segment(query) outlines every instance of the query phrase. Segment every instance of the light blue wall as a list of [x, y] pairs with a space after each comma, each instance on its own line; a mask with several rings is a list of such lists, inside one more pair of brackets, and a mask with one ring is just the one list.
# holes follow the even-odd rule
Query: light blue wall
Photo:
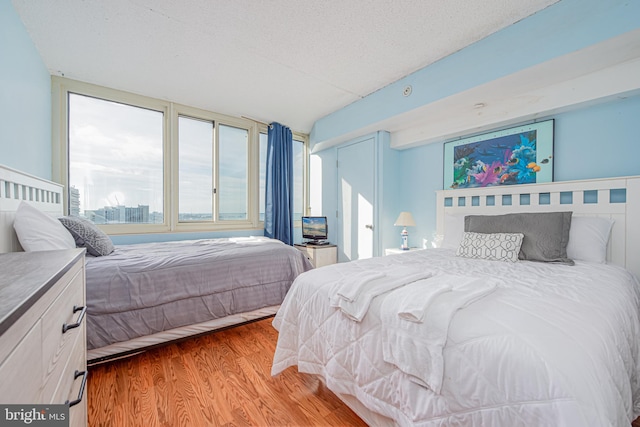
[[51, 82], [50, 75], [19, 17], [9, 0], [0, 0], [0, 99], [0, 163], [45, 179], [51, 179]]
[[[405, 168], [401, 161], [400, 152], [390, 148], [390, 134], [387, 132], [378, 132], [380, 139], [378, 165], [379, 174], [378, 179], [378, 185], [381, 190], [378, 195], [380, 206], [378, 206], [379, 228], [378, 254], [384, 254], [384, 249], [388, 247], [398, 247], [401, 245], [400, 228], [393, 225], [400, 212], [410, 210], [402, 197], [401, 192], [406, 175]], [[409, 241], [410, 245], [416, 246], [413, 241]]]
[[554, 171], [554, 180], [560, 181], [580, 179], [640, 175], [640, 95], [580, 110], [556, 115], [555, 130], [554, 158], [556, 163]]
[[[422, 239], [432, 240], [434, 236], [436, 227], [436, 197], [435, 190], [442, 189], [443, 175], [443, 144], [436, 143], [402, 151], [399, 156], [404, 169], [403, 180], [405, 184], [398, 188], [402, 202], [412, 214], [417, 226], [409, 228], [409, 245], [413, 247], [422, 247]], [[389, 247], [395, 246], [391, 243]]]
[[[539, 120], [554, 119], [554, 180], [558, 181], [636, 175], [640, 175], [640, 131], [637, 123], [640, 118], [640, 96], [635, 96], [542, 118]], [[435, 191], [443, 188], [443, 143], [436, 143], [399, 151], [388, 148], [388, 140], [381, 145], [380, 184], [384, 189], [380, 207], [381, 247], [397, 247], [399, 230], [392, 225], [398, 213], [405, 210], [410, 211], [418, 226], [409, 229], [409, 246], [421, 246], [423, 237], [432, 241], [436, 228]], [[323, 170], [323, 214], [329, 215], [331, 231], [336, 232], [335, 212], [337, 208], [335, 167], [336, 151], [335, 147], [316, 153], [328, 167]], [[335, 242], [338, 236], [331, 234], [329, 239]]]
[[[333, 243], [337, 242], [337, 223], [336, 219], [338, 187], [337, 178], [337, 169], [336, 165], [337, 159], [337, 151], [334, 149], [327, 149], [311, 155], [317, 158], [311, 163], [310, 172], [310, 180], [321, 180], [321, 184], [319, 192], [322, 194], [311, 194], [311, 215], [327, 216], [328, 240]], [[316, 205], [314, 200], [321, 200], [320, 206]]]
[[[560, 181], [636, 175], [640, 175], [640, 134], [638, 122], [640, 118], [640, 96], [628, 98], [543, 118], [541, 120], [555, 118], [554, 141], [554, 181]], [[400, 155], [404, 177], [403, 182], [412, 182], [412, 185], [404, 185], [399, 188], [402, 200], [415, 217], [417, 227], [409, 230], [412, 240], [410, 244], [417, 246], [421, 238], [432, 239], [436, 228], [435, 191], [443, 188], [443, 143], [436, 143], [401, 151]]]
[[[314, 125], [310, 138], [312, 145], [353, 133], [362, 128], [496, 79], [609, 39], [640, 27], [640, 1], [616, 0], [562, 0], [548, 8], [404, 78], [356, 102], [317, 121]], [[640, 113], [640, 97], [636, 96], [599, 105], [578, 107], [572, 111], [538, 119], [555, 118], [555, 181], [640, 174], [640, 134], [637, 130]], [[443, 143], [436, 143], [400, 151], [396, 170], [385, 170], [387, 186], [394, 186], [398, 196], [395, 205], [413, 213], [417, 226], [409, 230], [410, 246], [420, 246], [423, 238], [432, 239], [435, 232], [435, 191], [442, 188]], [[382, 244], [385, 248], [397, 246], [397, 235], [386, 230]], [[413, 91], [410, 97], [402, 97], [402, 87], [411, 84]], [[381, 227], [388, 227], [389, 217], [381, 219]], [[327, 176], [328, 183], [336, 178]]]
[[[531, 16], [489, 36], [468, 47], [383, 88], [364, 98], [319, 120], [314, 124], [310, 137], [311, 148], [317, 143], [329, 140], [441, 99], [561, 56], [633, 30], [640, 28], [640, 1], [618, 0], [563, 0]], [[402, 95], [402, 89], [407, 85], [412, 85], [412, 93], [409, 98]]]

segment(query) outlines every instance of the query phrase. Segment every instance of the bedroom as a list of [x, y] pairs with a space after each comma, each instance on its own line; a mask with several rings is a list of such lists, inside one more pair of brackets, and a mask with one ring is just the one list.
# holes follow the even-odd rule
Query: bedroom
[[[475, 122], [474, 118], [491, 116], [491, 102], [474, 96], [484, 96], [486, 92], [464, 93], [473, 89], [491, 91], [491, 84], [508, 85], [508, 76], [557, 59], [561, 64], [563, 59], [578, 68], [565, 71], [584, 99], [571, 98], [558, 87], [565, 103], [551, 105], [527, 101], [530, 108], [518, 111], [517, 123], [546, 118], [556, 119], [555, 176], [556, 181], [634, 175], [639, 173], [637, 158], [640, 153], [634, 124], [640, 112], [637, 71], [638, 43], [638, 23], [632, 19], [637, 6], [631, 2], [592, 2], [587, 6], [582, 2], [565, 0], [513, 26], [510, 30], [496, 33], [476, 45], [458, 52], [436, 67], [428, 67], [317, 121], [309, 134], [310, 148], [317, 147], [311, 159], [312, 172], [323, 177], [311, 181], [311, 197], [323, 196], [310, 202], [312, 215], [337, 211], [336, 174], [329, 169], [319, 170], [318, 164], [330, 165], [336, 162], [335, 144], [373, 137], [381, 145], [380, 152], [385, 162], [377, 172], [382, 192], [374, 204], [379, 209], [376, 224], [377, 235], [373, 245], [376, 255], [399, 244], [399, 229], [392, 225], [400, 210], [413, 212], [417, 226], [410, 229], [410, 246], [421, 246], [422, 238], [431, 239], [436, 228], [435, 191], [442, 188], [442, 141], [429, 144], [419, 144], [439, 136], [413, 126], [404, 134], [386, 123], [399, 115], [404, 123], [414, 124], [409, 113], [414, 110], [420, 115], [432, 115], [438, 111], [460, 114], [469, 120], [461, 130], [449, 128], [440, 131], [450, 135], [466, 135], [502, 127], [512, 119], [490, 117], [486, 122]], [[9, 33], [3, 40], [14, 59], [2, 72], [3, 93], [12, 95], [3, 98], [1, 106], [3, 121], [1, 143], [3, 164], [46, 178], [51, 178], [51, 145], [50, 71], [46, 69], [10, 3], [3, 1], [3, 28]], [[455, 95], [474, 97], [466, 111], [449, 110], [435, 100], [458, 99]], [[529, 56], [525, 62], [508, 61], [511, 55], [487, 56], [487, 51], [512, 51], [519, 45]], [[604, 63], [569, 56], [584, 49], [590, 54], [602, 55]], [[329, 214], [330, 241], [339, 241], [339, 226]], [[584, 77], [585, 64], [603, 64], [603, 69], [593, 70], [593, 81]], [[486, 62], [494, 64], [474, 73], [456, 74]], [[610, 44], [627, 35], [625, 50], [613, 49]], [[433, 84], [445, 75], [464, 83]], [[401, 90], [409, 84], [414, 92], [405, 98]], [[602, 91], [594, 94], [578, 84]], [[390, 145], [396, 143], [402, 150], [391, 150]], [[628, 57], [615, 57], [614, 52], [628, 54]], [[561, 83], [553, 80], [546, 83], [551, 87]], [[486, 106], [472, 109], [479, 102], [486, 102]], [[19, 147], [11, 141], [23, 140]], [[388, 130], [390, 134], [376, 132], [381, 129]], [[532, 35], [545, 33], [544, 39]], [[43, 126], [34, 126], [34, 119]]]

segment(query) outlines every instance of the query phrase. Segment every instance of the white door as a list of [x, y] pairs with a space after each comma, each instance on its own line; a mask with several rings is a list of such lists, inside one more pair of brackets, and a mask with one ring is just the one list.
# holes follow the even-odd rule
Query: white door
[[337, 170], [338, 176], [337, 182], [338, 186], [338, 260], [342, 262], [351, 260], [369, 258], [374, 255], [374, 243], [376, 232], [374, 223], [375, 189], [375, 139], [371, 138], [338, 148], [337, 153], [338, 166]]

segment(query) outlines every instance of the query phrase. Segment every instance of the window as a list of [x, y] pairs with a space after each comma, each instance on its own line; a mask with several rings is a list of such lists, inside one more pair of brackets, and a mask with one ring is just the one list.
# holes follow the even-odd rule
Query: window
[[70, 93], [69, 98], [69, 164], [68, 181], [73, 190], [69, 192], [70, 206], [76, 207], [73, 211], [97, 224], [150, 223], [164, 223], [163, 154], [163, 116], [162, 112]]
[[[300, 221], [306, 211], [304, 207], [305, 193], [304, 188], [305, 164], [304, 160], [305, 158], [304, 153], [305, 141], [301, 138], [294, 136], [293, 141], [293, 159], [294, 163], [293, 168], [293, 190], [294, 194], [293, 201], [293, 211], [294, 221]], [[265, 209], [266, 169], [266, 161], [268, 141], [268, 133], [261, 132], [259, 137], [260, 151], [260, 169], [259, 171], [260, 181], [259, 185], [260, 199], [259, 219], [264, 222]]]
[[[109, 234], [145, 233], [175, 231], [204, 231], [261, 229], [264, 216], [264, 155], [266, 151], [266, 126], [247, 119], [227, 116], [204, 110], [54, 76], [52, 80], [53, 122], [53, 178], [67, 187], [69, 214], [87, 217]], [[295, 183], [295, 219], [299, 219], [304, 211], [306, 165], [304, 161], [306, 136], [294, 133]]]
[[213, 158], [214, 126], [213, 122], [180, 116], [178, 120], [179, 136], [179, 222], [198, 221], [213, 221], [213, 195], [214, 191], [213, 176]]
[[222, 125], [219, 128], [219, 188], [219, 217], [220, 221], [237, 220], [243, 220], [248, 218], [248, 142], [249, 134], [248, 130]]
[[[214, 138], [216, 126], [214, 122], [180, 115], [179, 120], [179, 222], [201, 221], [214, 221], [215, 205], [219, 206], [217, 216], [219, 221], [249, 220], [248, 203], [249, 186], [248, 173], [249, 147], [249, 130], [226, 125], [218, 125], [219, 138]], [[213, 153], [217, 151], [218, 155], [217, 168], [215, 166]]]

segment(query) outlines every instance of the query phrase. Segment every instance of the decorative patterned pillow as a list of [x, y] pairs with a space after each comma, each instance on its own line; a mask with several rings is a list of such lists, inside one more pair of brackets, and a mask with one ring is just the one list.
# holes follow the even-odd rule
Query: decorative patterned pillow
[[490, 233], [490, 234], [470, 232], [465, 232], [456, 253], [458, 256], [472, 258], [513, 262], [517, 262], [522, 243], [525, 235], [521, 233]]
[[109, 255], [114, 249], [111, 239], [91, 222], [83, 218], [72, 216], [58, 218], [63, 225], [67, 228], [75, 240], [77, 247], [85, 247], [90, 255], [97, 256], [102, 256]]

